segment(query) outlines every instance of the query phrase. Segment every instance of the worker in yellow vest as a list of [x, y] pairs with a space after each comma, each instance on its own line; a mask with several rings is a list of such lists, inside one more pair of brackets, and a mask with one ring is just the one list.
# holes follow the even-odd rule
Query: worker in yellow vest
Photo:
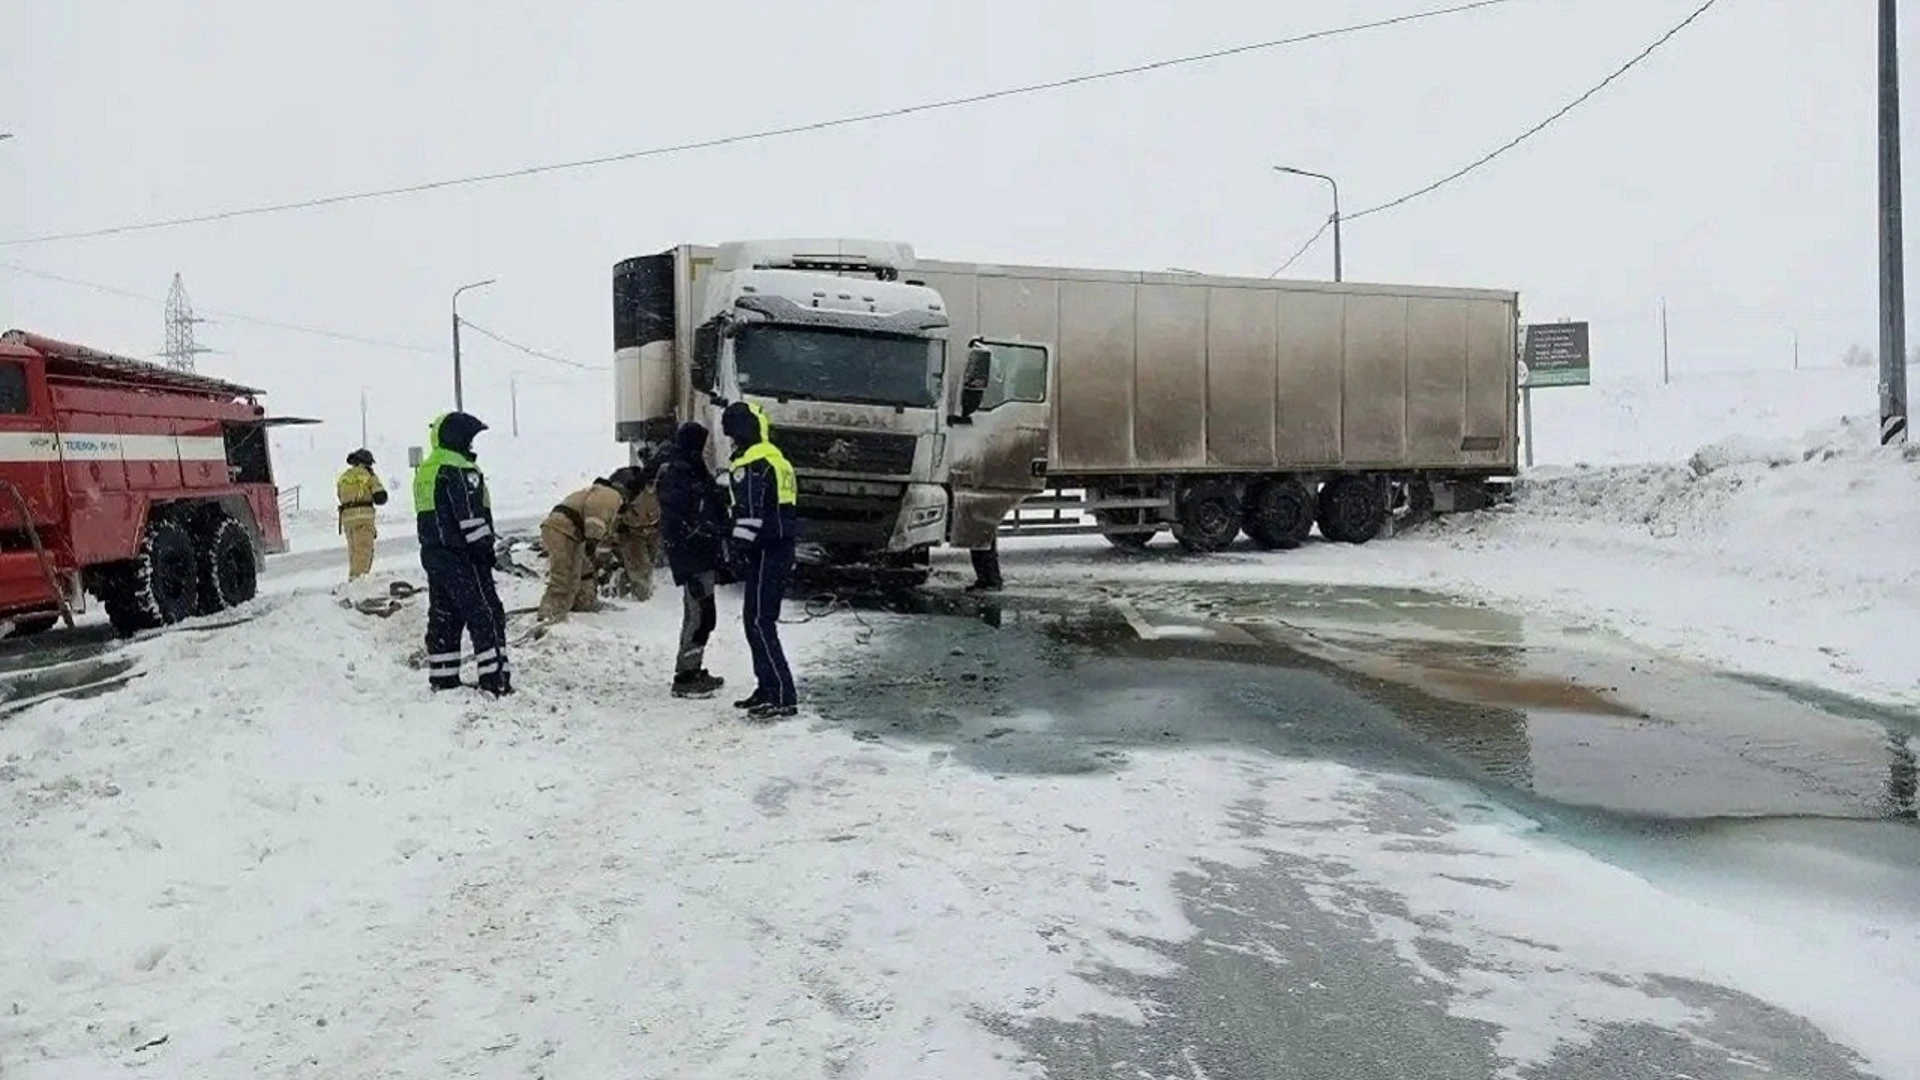
[[349, 559], [348, 580], [352, 581], [371, 572], [377, 536], [377, 508], [388, 501], [388, 494], [374, 470], [375, 461], [369, 449], [361, 448], [350, 453], [346, 459], [348, 467], [339, 477], [336, 485], [340, 532], [346, 537]]

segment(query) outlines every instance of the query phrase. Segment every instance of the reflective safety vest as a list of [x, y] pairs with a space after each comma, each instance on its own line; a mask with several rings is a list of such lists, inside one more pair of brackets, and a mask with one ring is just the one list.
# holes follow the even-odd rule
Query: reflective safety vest
[[[478, 467], [474, 461], [452, 450], [442, 447], [435, 447], [423, 460], [415, 472], [413, 482], [413, 499], [416, 514], [431, 513], [435, 511], [435, 487], [438, 476], [442, 468], [452, 468], [468, 471], [477, 471]], [[491, 510], [490, 489], [482, 487], [482, 505]]]
[[783, 453], [772, 441], [770, 421], [758, 404], [747, 403], [759, 425], [760, 440], [730, 460], [730, 467], [736, 470], [756, 461], [767, 461], [775, 473], [777, 501], [782, 506], [795, 506], [797, 502], [797, 481], [793, 468]]

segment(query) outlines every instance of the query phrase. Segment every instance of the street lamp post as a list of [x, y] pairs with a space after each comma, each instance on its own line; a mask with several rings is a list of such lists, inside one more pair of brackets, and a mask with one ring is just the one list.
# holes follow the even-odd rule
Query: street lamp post
[[1334, 243], [1334, 280], [1338, 282], [1343, 281], [1341, 216], [1337, 181], [1328, 175], [1287, 166], [1274, 166], [1276, 172], [1323, 180], [1327, 182], [1332, 189], [1333, 205], [1332, 223]]
[[452, 293], [452, 336], [455, 409], [464, 411], [460, 335], [461, 322], [457, 307], [460, 294], [465, 291], [494, 284], [496, 279], [486, 279], [461, 286]]

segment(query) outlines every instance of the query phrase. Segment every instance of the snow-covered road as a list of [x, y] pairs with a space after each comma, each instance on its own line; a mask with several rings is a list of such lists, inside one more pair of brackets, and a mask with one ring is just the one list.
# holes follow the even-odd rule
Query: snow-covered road
[[[1383, 708], [1323, 673], [1112, 656], [1074, 635], [1059, 612], [1008, 612], [1000, 629], [966, 618], [840, 613], [787, 630], [816, 704], [798, 723], [746, 727], [723, 702], [674, 703], [663, 693], [677, 615], [672, 597], [569, 624], [517, 657], [522, 694], [507, 702], [431, 698], [403, 661], [422, 629], [417, 608], [384, 621], [341, 610], [327, 594], [295, 589], [238, 632], [173, 634], [135, 647], [151, 673], [117, 695], [39, 706], [1, 725], [0, 1073], [11, 1080], [122, 1074], [188, 1077], [640, 1076], [793, 1077], [1163, 1076], [1640, 1075], [1650, 1068], [1701, 1075], [1920, 1076], [1910, 1039], [1920, 933], [1913, 909], [1852, 894], [1807, 897], [1825, 916], [1640, 871], [1445, 768]], [[746, 659], [727, 623], [711, 666], [738, 679]], [[1873, 860], [1825, 854], [1828, 873], [1858, 879]]]

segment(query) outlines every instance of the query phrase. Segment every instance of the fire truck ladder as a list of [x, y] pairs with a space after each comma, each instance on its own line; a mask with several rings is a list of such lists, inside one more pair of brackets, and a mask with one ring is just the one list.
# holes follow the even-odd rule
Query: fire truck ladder
[[5, 489], [19, 515], [36, 554], [41, 569], [51, 592], [59, 604], [61, 617], [68, 629], [74, 629], [75, 620], [65, 592], [60, 587], [49, 556], [33, 521], [25, 500], [17, 485], [9, 481], [0, 480], [0, 487]]

